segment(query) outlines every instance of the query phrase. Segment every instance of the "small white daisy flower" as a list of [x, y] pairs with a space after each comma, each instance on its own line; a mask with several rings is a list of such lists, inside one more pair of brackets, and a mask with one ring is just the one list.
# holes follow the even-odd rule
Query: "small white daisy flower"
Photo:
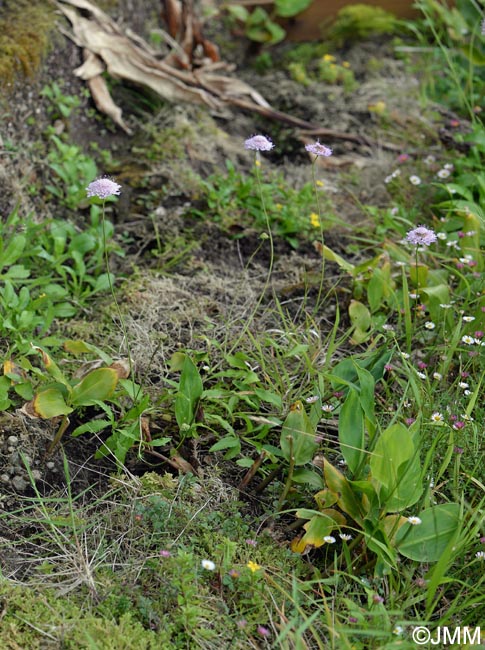
[[345, 541], [349, 541], [352, 539], [352, 535], [343, 533], [340, 533], [339, 536], [341, 540]]
[[427, 165], [429, 165], [433, 164], [436, 160], [435, 156], [431, 155], [427, 155], [423, 162]]
[[415, 516], [411, 516], [407, 518], [408, 523], [409, 523], [414, 526], [415, 525], [419, 525], [423, 522], [422, 521], [419, 517]]
[[449, 309], [453, 306], [450, 304], [440, 304], [439, 306], [443, 309]]
[[406, 360], [410, 358], [410, 355], [409, 354], [405, 352], [401, 352], [401, 357]]
[[454, 165], [450, 163], [446, 163], [444, 166], [444, 170], [445, 169], [450, 171], [454, 169]]
[[333, 405], [329, 404], [325, 404], [323, 405], [322, 406], [322, 411], [326, 412], [328, 413], [333, 411], [335, 407]]
[[475, 317], [473, 316], [463, 316], [462, 319], [465, 322], [473, 322], [475, 319]]
[[484, 560], [485, 558], [485, 551], [479, 551], [475, 553], [475, 557], [478, 559]]
[[335, 543], [336, 541], [335, 537], [328, 535], [329, 536], [325, 536], [323, 539], [326, 543], [331, 544]]
[[398, 636], [402, 635], [404, 631], [402, 626], [396, 625], [393, 630], [393, 634]]
[[446, 234], [448, 233], [441, 232], [439, 233], [437, 233], [437, 235], [438, 239], [442, 240], [446, 240], [448, 235]]
[[216, 567], [215, 563], [214, 562], [210, 560], [205, 559], [201, 561], [201, 564], [202, 568], [208, 571], [214, 571]]
[[445, 179], [449, 177], [451, 172], [447, 169], [442, 169], [437, 172], [437, 174], [438, 178], [443, 179]]
[[443, 377], [441, 373], [436, 372], [434, 373], [433, 374], [433, 378], [436, 380], [441, 381]]
[[472, 345], [476, 342], [475, 341], [473, 337], [468, 335], [464, 335], [461, 340], [464, 343], [467, 345]]
[[416, 373], [419, 378], [422, 379], [427, 379], [427, 375], [426, 374], [419, 371], [416, 372]]
[[436, 412], [432, 414], [431, 419], [432, 422], [443, 422], [444, 420], [444, 418], [442, 414], [438, 412]]
[[307, 397], [305, 401], [310, 404], [312, 404], [319, 400], [319, 396], [318, 395], [314, 395], [314, 396]]
[[413, 175], [409, 177], [409, 181], [412, 182], [410, 183], [416, 186], [421, 184], [421, 180], [419, 176], [415, 175]]
[[431, 330], [435, 329], [436, 326], [435, 323], [431, 322], [432, 321], [427, 321], [426, 323], [425, 321], [424, 327], [429, 330]]
[[459, 385], [460, 388], [465, 389], [469, 388], [469, 384], [465, 382], [460, 382]]

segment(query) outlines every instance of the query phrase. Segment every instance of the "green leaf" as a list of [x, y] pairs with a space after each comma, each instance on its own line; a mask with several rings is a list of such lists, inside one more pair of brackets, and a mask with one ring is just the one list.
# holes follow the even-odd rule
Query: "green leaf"
[[245, 23], [248, 18], [249, 14], [248, 10], [243, 6], [239, 5], [227, 5], [227, 9], [228, 13], [238, 20]]
[[307, 485], [314, 489], [321, 490], [324, 486], [323, 478], [321, 474], [315, 471], [305, 468], [298, 468], [293, 472], [292, 479], [293, 483]]
[[372, 319], [371, 314], [368, 308], [362, 303], [353, 299], [350, 304], [348, 310], [351, 323], [354, 329], [353, 330], [351, 342], [355, 344], [359, 344], [365, 341], [371, 335]]
[[180, 427], [193, 424], [198, 403], [203, 391], [203, 384], [198, 370], [191, 358], [186, 355], [183, 363], [181, 377], [180, 375], [179, 390], [175, 402], [175, 412], [177, 423]]
[[396, 544], [398, 552], [410, 559], [420, 562], [437, 562], [448, 545], [454, 537], [459, 535], [461, 520], [461, 507], [457, 504], [449, 503], [431, 507], [418, 513], [422, 523], [418, 525], [412, 525], [407, 522], [401, 526], [396, 536]]
[[419, 500], [423, 489], [421, 482], [421, 471], [418, 454], [413, 442], [411, 434], [403, 424], [396, 424], [383, 431], [377, 442], [370, 460], [370, 466], [373, 484], [379, 496], [381, 506], [385, 506], [386, 511], [391, 512], [399, 511], [411, 506]]
[[338, 424], [338, 432], [341, 452], [350, 469], [353, 474], [357, 471], [364, 457], [364, 414], [361, 407], [359, 394], [355, 389], [351, 388], [348, 393], [340, 412]]
[[5, 267], [10, 266], [16, 262], [22, 254], [24, 250], [27, 243], [27, 239], [24, 235], [18, 234], [13, 237], [4, 250], [0, 250], [0, 269]]
[[97, 433], [110, 426], [114, 423], [113, 422], [105, 419], [96, 419], [98, 420], [93, 420], [77, 427], [72, 431], [71, 436], [76, 437], [84, 433]]
[[324, 258], [330, 261], [337, 263], [340, 267], [351, 275], [353, 274], [355, 267], [325, 245], [323, 247], [323, 254]]
[[53, 388], [49, 388], [38, 393], [30, 403], [33, 408], [36, 415], [41, 418], [48, 419], [62, 415], [67, 415], [74, 410], [66, 404], [63, 394], [59, 389]]
[[301, 401], [298, 401], [290, 407], [290, 411], [283, 424], [280, 439], [280, 445], [285, 459], [289, 462], [292, 456], [296, 466], [305, 464], [311, 461], [319, 445], [315, 440], [315, 431]]
[[324, 460], [324, 474], [326, 486], [331, 492], [337, 496], [338, 500], [337, 502], [340, 508], [358, 523], [362, 523], [362, 507], [349, 482], [338, 469], [337, 469], [326, 460]]
[[277, 14], [282, 17], [291, 17], [303, 11], [308, 7], [309, 7], [313, 0], [275, 0], [274, 4]]
[[77, 384], [72, 389], [71, 401], [74, 406], [85, 406], [90, 405], [97, 401], [103, 401], [112, 396], [118, 382], [118, 375], [115, 369], [108, 368], [100, 368], [90, 372]]
[[37, 346], [33, 346], [33, 349], [40, 353], [42, 357], [44, 365], [47, 371], [57, 382], [62, 384], [66, 387], [69, 392], [71, 391], [71, 386], [67, 379], [57, 365], [52, 359], [44, 350]]

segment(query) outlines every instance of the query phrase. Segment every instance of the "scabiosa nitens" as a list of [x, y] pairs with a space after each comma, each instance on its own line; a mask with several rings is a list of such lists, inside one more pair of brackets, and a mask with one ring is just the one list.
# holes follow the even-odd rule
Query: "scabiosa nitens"
[[317, 142], [309, 144], [305, 146], [306, 151], [316, 156], [324, 156], [326, 157], [331, 156], [333, 152], [332, 149], [322, 144], [317, 141]]
[[268, 151], [272, 150], [275, 146], [271, 140], [265, 136], [261, 135], [255, 135], [245, 140], [245, 149], [257, 151]]
[[95, 180], [88, 185], [86, 189], [88, 198], [97, 197], [103, 200], [111, 196], [119, 195], [121, 190], [121, 185], [120, 185], [108, 178], [104, 177]]
[[436, 233], [432, 230], [424, 226], [418, 226], [418, 227], [409, 231], [406, 236], [406, 241], [417, 246], [420, 245], [430, 246], [434, 242], [437, 240]]

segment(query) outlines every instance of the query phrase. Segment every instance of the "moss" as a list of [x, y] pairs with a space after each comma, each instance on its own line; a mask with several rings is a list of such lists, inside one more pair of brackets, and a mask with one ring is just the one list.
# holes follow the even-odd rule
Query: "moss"
[[0, 87], [11, 83], [17, 75], [30, 76], [38, 69], [43, 56], [47, 50], [49, 41], [49, 35], [55, 23], [54, 7], [46, 0], [40, 0], [33, 5], [30, 0], [7, 0], [0, 19]]
[[0, 647], [4, 650], [18, 650], [22, 648], [33, 650], [50, 647], [62, 647], [70, 650], [88, 648], [98, 650], [154, 650], [168, 646], [164, 644], [169, 640], [147, 629], [128, 612], [123, 613], [117, 620], [108, 616], [100, 616], [86, 608], [86, 602], [78, 602], [72, 597], [59, 597], [53, 590], [43, 589], [41, 593], [27, 586], [15, 586], [5, 582], [0, 587], [0, 602], [3, 610], [2, 625], [0, 631]]

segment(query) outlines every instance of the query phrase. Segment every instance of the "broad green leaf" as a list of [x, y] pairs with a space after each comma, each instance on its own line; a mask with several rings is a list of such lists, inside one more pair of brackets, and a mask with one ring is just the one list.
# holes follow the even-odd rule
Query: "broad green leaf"
[[[352, 276], [355, 268], [355, 267], [325, 245], [323, 245], [323, 255], [326, 260], [334, 262], [338, 264], [342, 269], [346, 271]], [[321, 245], [319, 246], [320, 250], [321, 250]]]
[[63, 394], [59, 389], [53, 388], [49, 388], [38, 393], [30, 403], [36, 415], [41, 418], [48, 419], [62, 415], [67, 415], [74, 410], [66, 404]]
[[238, 20], [244, 22], [248, 19], [249, 14], [248, 10], [244, 6], [238, 5], [234, 5], [228, 4], [227, 9], [228, 13]]
[[48, 373], [58, 382], [62, 384], [67, 388], [70, 393], [71, 389], [71, 386], [67, 379], [57, 365], [45, 351], [39, 347], [33, 345], [33, 349], [37, 351], [42, 355], [42, 359], [45, 367]]
[[100, 368], [90, 372], [77, 384], [72, 388], [71, 401], [74, 406], [83, 406], [90, 405], [97, 401], [103, 401], [112, 396], [118, 382], [118, 374], [114, 369], [108, 368]]
[[356, 369], [358, 376], [360, 391], [359, 396], [360, 404], [365, 416], [367, 428], [372, 440], [376, 429], [375, 408], [375, 381], [373, 375], [363, 368], [356, 364]]
[[341, 472], [332, 465], [326, 460], [324, 460], [324, 475], [327, 488], [338, 497], [337, 503], [342, 510], [357, 522], [362, 523], [362, 507], [350, 484]]
[[[312, 515], [310, 520], [303, 526], [306, 532], [302, 537], [292, 540], [291, 545], [291, 551], [298, 553], [303, 553], [308, 545], [317, 548], [326, 543], [324, 537], [330, 535], [335, 528], [345, 525], [345, 518], [337, 511], [329, 509], [324, 513], [316, 513]], [[315, 513], [313, 511], [304, 509], [296, 513], [298, 517], [305, 518], [305, 514]]]
[[461, 522], [461, 507], [457, 504], [449, 503], [431, 507], [418, 513], [422, 523], [418, 525], [412, 525], [407, 522], [401, 526], [395, 538], [397, 550], [406, 557], [419, 562], [436, 562], [454, 537], [459, 535]]
[[186, 355], [183, 363], [181, 377], [180, 375], [179, 390], [175, 402], [175, 413], [177, 422], [180, 427], [193, 424], [198, 403], [203, 391], [202, 381], [198, 370], [191, 358]]
[[72, 437], [76, 437], [84, 433], [97, 433], [110, 426], [114, 423], [113, 422], [105, 419], [96, 419], [79, 426], [74, 429], [71, 434]]
[[275, 0], [274, 4], [277, 14], [282, 17], [290, 17], [294, 16], [303, 11], [308, 7], [309, 7], [313, 0]]
[[338, 500], [338, 496], [333, 492], [331, 492], [327, 487], [314, 495], [314, 498], [320, 511], [324, 509], [332, 506], [336, 504]]
[[354, 329], [352, 334], [351, 343], [358, 344], [363, 342], [370, 336], [372, 324], [372, 318], [369, 309], [362, 303], [356, 300], [352, 299], [348, 310], [351, 323]]
[[342, 378], [349, 383], [354, 383], [358, 385], [359, 378], [356, 366], [363, 368], [370, 372], [376, 382], [380, 381], [384, 374], [384, 367], [390, 360], [392, 355], [392, 351], [385, 349], [381, 349], [370, 355], [360, 358], [356, 356], [351, 356], [342, 360], [334, 367], [330, 376], [332, 386], [336, 389], [342, 386], [338, 378]]
[[359, 395], [357, 391], [351, 388], [348, 393], [340, 412], [338, 424], [338, 432], [341, 452], [352, 473], [355, 473], [361, 462], [364, 456], [364, 415], [361, 407]]
[[298, 468], [293, 472], [292, 479], [293, 483], [300, 484], [308, 485], [314, 489], [321, 490], [324, 486], [323, 478], [321, 474], [315, 471], [305, 468]]
[[370, 466], [373, 484], [379, 496], [381, 505], [389, 512], [396, 512], [411, 506], [418, 501], [422, 493], [421, 472], [418, 454], [413, 443], [412, 436], [406, 427], [401, 424], [395, 424], [384, 431], [380, 436], [373, 451], [370, 461]]
[[0, 250], [0, 269], [14, 264], [22, 254], [27, 243], [27, 238], [23, 235], [19, 234], [14, 236], [3, 250]]
[[290, 411], [283, 425], [280, 438], [280, 445], [285, 459], [289, 462], [292, 456], [296, 466], [305, 464], [311, 461], [319, 445], [315, 440], [315, 431], [305, 410], [301, 401], [298, 401], [290, 407]]

